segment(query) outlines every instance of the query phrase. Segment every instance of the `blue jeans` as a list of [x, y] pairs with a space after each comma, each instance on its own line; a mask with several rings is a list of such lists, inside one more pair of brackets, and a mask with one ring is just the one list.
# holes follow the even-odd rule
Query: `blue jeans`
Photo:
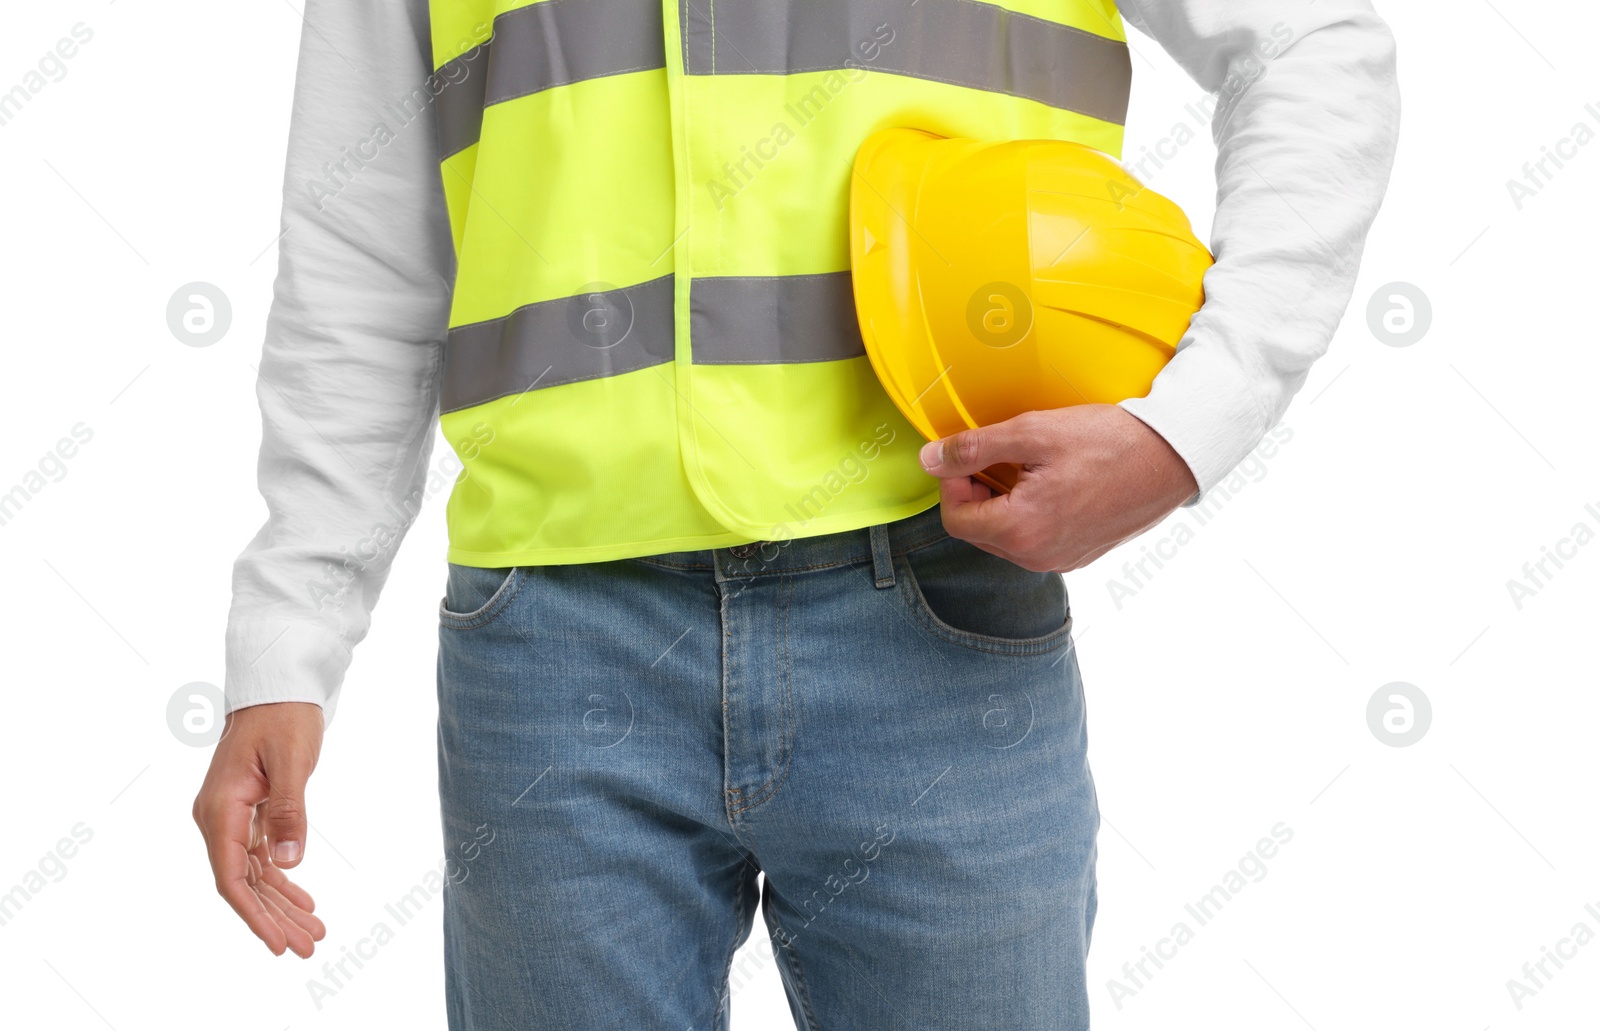
[[447, 864], [444, 916], [449, 1026], [456, 1031], [707, 1031], [728, 1028], [730, 997], [762, 971], [729, 966], [761, 909], [776, 966], [799, 1029], [1080, 1031], [1090, 1026], [1084, 967], [1094, 915], [1097, 802], [1086, 755], [1085, 707], [1062, 577], [1027, 571], [944, 533], [937, 507], [887, 525], [797, 540], [588, 564], [487, 569], [452, 565], [439, 619], [439, 767]]

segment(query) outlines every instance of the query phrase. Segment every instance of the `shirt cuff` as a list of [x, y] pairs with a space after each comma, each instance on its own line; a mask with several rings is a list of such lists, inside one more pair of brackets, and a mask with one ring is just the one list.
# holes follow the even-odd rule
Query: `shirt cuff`
[[1124, 400], [1120, 406], [1159, 433], [1187, 464], [1200, 489], [1180, 507], [1193, 507], [1260, 443], [1269, 427], [1244, 375], [1232, 363], [1199, 345], [1184, 345], [1158, 375], [1146, 397]]
[[288, 702], [314, 703], [322, 707], [325, 727], [332, 721], [342, 680], [351, 660], [351, 651], [335, 633], [317, 624], [280, 619], [271, 619], [229, 624], [226, 634], [225, 712], [261, 704]]

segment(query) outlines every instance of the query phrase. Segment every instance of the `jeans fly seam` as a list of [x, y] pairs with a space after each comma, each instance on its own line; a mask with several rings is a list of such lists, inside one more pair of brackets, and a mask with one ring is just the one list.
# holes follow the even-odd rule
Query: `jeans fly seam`
[[[764, 803], [775, 795], [786, 779], [790, 768], [793, 746], [792, 705], [788, 657], [788, 629], [794, 583], [793, 577], [784, 577], [780, 591], [780, 621], [782, 645], [780, 711], [783, 722], [779, 765], [772, 775], [751, 793], [759, 796], [744, 802], [733, 810], [734, 814], [743, 813]], [[741, 793], [736, 789], [730, 793], [730, 799], [738, 803]]]
[[733, 740], [731, 720], [732, 716], [729, 695], [730, 682], [729, 671], [731, 660], [728, 644], [730, 637], [730, 622], [729, 599], [726, 592], [719, 590], [719, 602], [721, 649], [721, 682], [723, 730], [724, 786], [724, 811], [732, 831], [739, 840], [743, 840], [735, 820], [736, 812], [733, 805], [740, 792], [732, 784], [732, 752]]

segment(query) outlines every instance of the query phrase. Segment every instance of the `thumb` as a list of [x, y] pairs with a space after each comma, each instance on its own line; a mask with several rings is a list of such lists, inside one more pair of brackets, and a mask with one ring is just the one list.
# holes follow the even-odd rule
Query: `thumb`
[[965, 430], [925, 445], [919, 453], [919, 460], [928, 473], [941, 478], [970, 476], [998, 464], [1026, 465], [1037, 463], [1041, 448], [1031, 412], [988, 426]]
[[269, 786], [269, 793], [264, 806], [265, 824], [264, 828], [269, 854], [275, 867], [289, 868], [298, 864], [304, 854], [307, 824], [304, 799], [306, 786], [315, 762], [309, 754], [295, 750], [268, 750], [262, 756], [264, 772]]

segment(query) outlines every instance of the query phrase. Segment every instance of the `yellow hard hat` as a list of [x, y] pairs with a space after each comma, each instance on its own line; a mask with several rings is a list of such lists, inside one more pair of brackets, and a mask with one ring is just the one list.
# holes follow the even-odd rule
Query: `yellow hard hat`
[[[1114, 403], [1146, 394], [1203, 301], [1202, 276], [1213, 261], [1178, 205], [1139, 184], [1115, 159], [1091, 147], [1060, 140], [991, 141], [943, 138], [917, 129], [893, 128], [873, 133], [855, 155], [850, 202], [850, 253], [855, 303], [866, 352], [882, 385], [902, 413], [930, 441], [1021, 414], [1085, 403]], [[997, 466], [980, 478], [1000, 491], [1014, 486], [1016, 469]]]

